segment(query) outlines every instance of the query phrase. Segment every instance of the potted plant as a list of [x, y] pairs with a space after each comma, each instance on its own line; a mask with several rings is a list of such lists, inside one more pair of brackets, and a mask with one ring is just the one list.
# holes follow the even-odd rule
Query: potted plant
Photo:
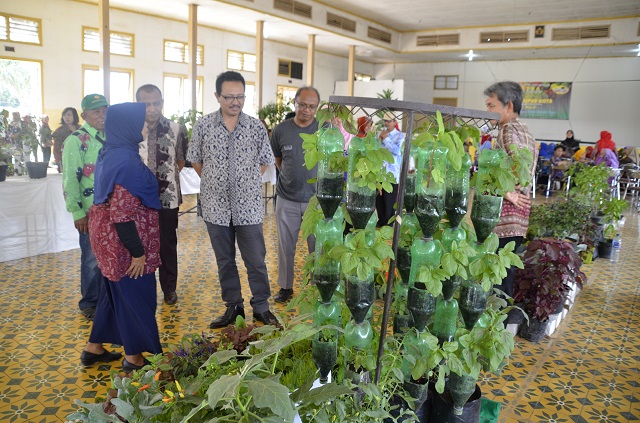
[[13, 167], [11, 161], [12, 157], [11, 150], [9, 147], [8, 122], [8, 118], [9, 114], [8, 110], [4, 109], [0, 113], [0, 182], [5, 181], [6, 176], [10, 176], [14, 173], [12, 171]]
[[574, 251], [569, 242], [555, 238], [539, 238], [529, 243], [523, 256], [524, 269], [516, 269], [516, 283], [514, 287], [514, 300], [521, 305], [529, 317], [529, 324], [521, 326], [520, 335], [524, 338], [533, 342], [538, 342], [544, 337], [549, 318], [553, 314], [558, 312], [558, 308], [563, 306], [567, 295], [571, 288], [570, 284], [575, 283], [580, 289], [586, 280], [586, 276], [580, 269], [582, 262], [578, 254]]

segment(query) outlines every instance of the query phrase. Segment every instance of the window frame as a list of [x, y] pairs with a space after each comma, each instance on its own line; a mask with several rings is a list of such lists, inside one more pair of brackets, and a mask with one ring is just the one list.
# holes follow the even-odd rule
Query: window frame
[[[18, 15], [8, 13], [0, 12], [0, 18], [4, 18], [6, 23], [7, 33], [7, 39], [0, 39], [0, 42], [12, 43], [16, 43], [28, 45], [36, 45], [41, 46], [43, 45], [42, 26], [42, 19], [37, 18]], [[37, 43], [25, 41], [17, 41], [11, 39], [11, 31], [10, 18], [24, 19], [25, 20], [32, 21], [37, 23], [37, 27], [38, 37], [39, 42]]]
[[[182, 85], [182, 89], [184, 92], [184, 82], [188, 79], [188, 75], [184, 74], [168, 72], [163, 72], [162, 85], [162, 91], [163, 101], [165, 96], [165, 77], [181, 78]], [[204, 97], [205, 99], [204, 92], [204, 76], [197, 76], [196, 79], [200, 81], [201, 92], [200, 99], [200, 103], [203, 110], [198, 110], [204, 114]], [[168, 118], [171, 116], [164, 116]], [[183, 113], [187, 111], [185, 110]], [[164, 114], [164, 108], [163, 111]]]
[[[113, 31], [109, 30], [110, 40], [110, 54], [116, 55], [124, 57], [135, 57], [135, 34], [118, 31]], [[111, 47], [112, 40], [111, 37], [112, 35], [127, 36], [131, 38], [131, 55], [129, 55], [118, 53], [114, 53]], [[89, 50], [85, 49], [85, 30], [92, 30], [99, 33], [99, 29], [92, 27], [82, 25], [82, 51], [85, 52], [95, 53], [99, 53], [99, 50]]]
[[[135, 69], [131, 68], [110, 68], [111, 73], [115, 72], [126, 73], [130, 74], [130, 86], [131, 98], [128, 100], [131, 102], [135, 102], [135, 78]], [[88, 65], [82, 64], [82, 86], [83, 97], [89, 94], [84, 94], [85, 84], [85, 71], [88, 70], [99, 71], [101, 67], [94, 65]], [[111, 103], [111, 99], [109, 99], [110, 105]]]
[[[433, 88], [435, 90], [458, 90], [459, 86], [459, 75], [434, 75], [434, 79]], [[448, 86], [450, 82], [455, 82], [455, 87], [452, 88]], [[438, 84], [439, 79], [445, 84], [442, 86]]]
[[[181, 41], [169, 39], [163, 39], [162, 51], [163, 61], [171, 63], [179, 63], [188, 64], [187, 59], [186, 49], [188, 48], [188, 42]], [[182, 44], [183, 47], [182, 50], [183, 61], [179, 61], [167, 60], [165, 55], [166, 47], [167, 42]], [[200, 49], [201, 53], [200, 55], [201, 59], [201, 63], [195, 63], [199, 66], [204, 66], [205, 62], [205, 58], [204, 45], [200, 44], [196, 44], [196, 49]]]
[[[246, 72], [255, 73], [257, 69], [257, 57], [255, 54], [247, 52], [243, 52], [238, 50], [227, 49], [227, 53], [226, 68], [228, 69], [237, 71], [242, 72]], [[238, 54], [242, 56], [241, 60], [242, 64], [240, 69], [233, 68], [229, 67], [229, 57], [230, 53], [233, 53]], [[255, 57], [256, 69], [252, 70], [246, 69], [245, 64], [245, 56], [247, 55]]]

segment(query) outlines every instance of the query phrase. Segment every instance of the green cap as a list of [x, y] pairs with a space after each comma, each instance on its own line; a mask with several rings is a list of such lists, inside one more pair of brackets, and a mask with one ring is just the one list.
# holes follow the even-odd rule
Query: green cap
[[106, 106], [108, 107], [109, 105], [106, 99], [103, 95], [97, 94], [91, 94], [84, 97], [81, 104], [82, 111], [91, 110]]

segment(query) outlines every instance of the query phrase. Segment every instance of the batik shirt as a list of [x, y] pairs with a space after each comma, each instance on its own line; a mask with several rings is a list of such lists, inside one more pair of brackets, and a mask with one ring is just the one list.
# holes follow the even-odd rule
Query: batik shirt
[[221, 112], [217, 111], [199, 119], [193, 129], [186, 160], [202, 164], [200, 195], [203, 217], [204, 221], [223, 226], [236, 226], [262, 224], [264, 212], [262, 198], [261, 165], [272, 165], [275, 161], [270, 145], [266, 129], [260, 121], [243, 113], [239, 117], [234, 131], [229, 132], [224, 124]]
[[[520, 148], [527, 148], [532, 152], [533, 160], [530, 169], [531, 180], [533, 181], [533, 177], [535, 170], [533, 163], [537, 163], [538, 152], [535, 139], [528, 129], [526, 125], [518, 119], [516, 119], [501, 126], [496, 143], [496, 148], [502, 149], [511, 155], [515, 153], [510, 150], [509, 146], [514, 145]], [[505, 199], [503, 201], [500, 220], [493, 232], [497, 234], [499, 238], [526, 236], [529, 221], [530, 207], [524, 208], [517, 208], [510, 202]], [[531, 186], [519, 190], [521, 194], [529, 195]]]
[[105, 140], [105, 134], [95, 129], [85, 122], [82, 127], [67, 137], [64, 143], [62, 159], [63, 163], [63, 187], [67, 211], [71, 213], [74, 221], [86, 216], [93, 203], [94, 195], [94, 173], [96, 160]]
[[147, 138], [139, 144], [140, 155], [145, 163], [157, 177], [159, 190], [159, 196], [163, 209], [171, 209], [178, 208], [182, 201], [179, 178], [178, 161], [185, 160], [188, 142], [185, 129], [180, 125], [162, 116], [154, 128], [150, 128]]

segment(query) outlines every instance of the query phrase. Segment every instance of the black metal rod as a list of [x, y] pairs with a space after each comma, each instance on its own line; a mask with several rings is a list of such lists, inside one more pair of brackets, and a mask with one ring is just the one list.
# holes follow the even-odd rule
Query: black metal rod
[[384, 304], [377, 356], [375, 377], [374, 381], [375, 385], [379, 382], [381, 374], [381, 359], [384, 352], [384, 342], [386, 335], [389, 317], [395, 274], [397, 250], [399, 239], [404, 197], [404, 188], [406, 181], [410, 159], [411, 142], [413, 127], [414, 111], [409, 111], [408, 121], [404, 144], [402, 160], [402, 169], [398, 186], [398, 190], [397, 207], [395, 215], [392, 247], [394, 255], [394, 259], [390, 260], [389, 268], [387, 276], [387, 285], [384, 300]]

